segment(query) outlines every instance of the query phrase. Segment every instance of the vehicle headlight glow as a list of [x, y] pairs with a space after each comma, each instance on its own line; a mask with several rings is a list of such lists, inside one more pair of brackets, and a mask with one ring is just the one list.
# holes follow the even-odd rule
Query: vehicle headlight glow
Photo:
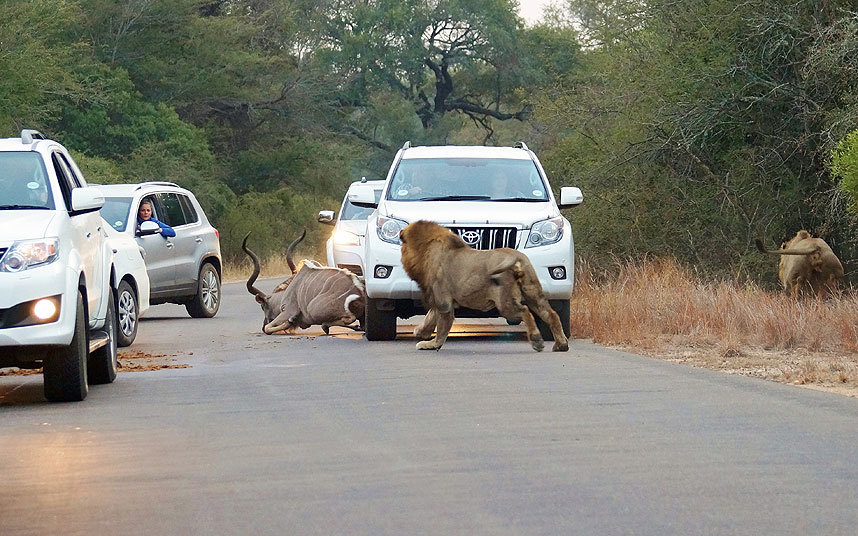
[[354, 233], [348, 231], [340, 230], [334, 233], [334, 243], [338, 245], [359, 245], [359, 237]]
[[19, 272], [34, 267], [50, 263], [54, 261], [58, 258], [58, 238], [53, 237], [42, 239], [19, 241], [12, 244], [0, 261], [0, 271], [9, 272]]
[[557, 242], [563, 237], [563, 221], [562, 216], [557, 217], [535, 223], [532, 227], [529, 237], [527, 241], [526, 248], [552, 244]]
[[399, 233], [407, 224], [406, 222], [396, 219], [378, 216], [377, 221], [377, 233], [380, 239], [389, 243], [398, 245], [400, 244]]
[[43, 298], [45, 299], [38, 300], [33, 307], [33, 315], [40, 320], [47, 320], [55, 316], [58, 310], [55, 302], [49, 298]]

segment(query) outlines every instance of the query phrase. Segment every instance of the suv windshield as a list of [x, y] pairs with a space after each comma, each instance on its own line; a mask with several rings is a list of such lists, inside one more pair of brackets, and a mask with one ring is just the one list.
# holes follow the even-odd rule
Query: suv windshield
[[17, 209], [54, 209], [54, 202], [48, 185], [47, 176], [41, 156], [37, 153], [31, 152], [0, 152], [0, 209], [10, 210]]
[[101, 217], [110, 224], [116, 231], [124, 232], [127, 225], [129, 212], [132, 200], [132, 197], [107, 197], [103, 206], [100, 210]]
[[[341, 212], [340, 220], [367, 220], [371, 214], [376, 209], [372, 208], [364, 208], [353, 205], [346, 196]], [[374, 190], [376, 204], [379, 200], [381, 195], [381, 190], [379, 189]]]
[[534, 162], [530, 160], [486, 158], [422, 158], [401, 160], [391, 181], [387, 199], [397, 201], [459, 201], [463, 200], [486, 201], [509, 201], [540, 202], [548, 200], [548, 195]]

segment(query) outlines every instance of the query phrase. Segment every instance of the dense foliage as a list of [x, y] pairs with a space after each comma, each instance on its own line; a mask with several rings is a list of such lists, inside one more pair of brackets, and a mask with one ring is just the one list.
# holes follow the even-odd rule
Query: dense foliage
[[527, 27], [516, 15], [516, 0], [176, 0], [169, 2], [146, 0], [0, 0], [4, 23], [0, 30], [0, 124], [5, 136], [36, 127], [71, 147], [91, 183], [169, 179], [195, 191], [221, 232], [226, 257], [238, 258], [240, 240], [250, 230], [261, 254], [279, 251], [304, 227], [318, 248], [329, 229], [314, 223], [318, 209], [337, 208], [347, 184], [362, 177], [380, 178], [402, 142], [508, 144], [523, 138], [540, 156], [555, 186], [578, 185], [585, 191], [585, 204], [568, 212], [575, 227], [578, 251], [596, 262], [647, 254], [674, 256], [704, 272], [775, 276], [771, 263], [749, 247], [758, 235], [774, 246], [803, 227], [828, 240], [853, 274], [858, 250], [855, 215], [858, 209], [858, 17], [846, 0], [569, 0], [558, 2], [542, 24]]

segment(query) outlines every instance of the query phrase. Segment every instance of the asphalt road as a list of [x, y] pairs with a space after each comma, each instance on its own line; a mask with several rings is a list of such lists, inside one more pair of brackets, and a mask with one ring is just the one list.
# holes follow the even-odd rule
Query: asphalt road
[[[130, 350], [171, 355], [191, 368], [120, 374], [115, 384], [94, 387], [83, 403], [49, 404], [43, 399], [41, 377], [0, 377], [0, 535], [265, 535], [630, 534], [854, 535], [858, 529], [858, 403], [856, 399], [672, 364], [573, 341], [569, 353], [534, 353], [520, 334], [502, 325], [472, 327], [451, 337], [440, 352], [416, 352], [413, 338], [374, 344], [353, 335], [314, 337], [260, 336], [261, 311], [241, 284], [225, 285], [224, 303], [216, 319], [193, 320], [179, 306], [154, 306]], [[258, 285], [268, 291], [277, 282], [268, 280]]]

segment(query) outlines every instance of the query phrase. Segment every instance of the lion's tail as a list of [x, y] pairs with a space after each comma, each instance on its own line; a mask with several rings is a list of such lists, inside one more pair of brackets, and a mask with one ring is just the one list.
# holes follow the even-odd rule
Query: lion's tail
[[819, 252], [819, 246], [811, 246], [803, 248], [792, 248], [773, 250], [766, 249], [761, 239], [757, 238], [755, 242], [758, 250], [764, 253], [779, 255], [811, 255]]

